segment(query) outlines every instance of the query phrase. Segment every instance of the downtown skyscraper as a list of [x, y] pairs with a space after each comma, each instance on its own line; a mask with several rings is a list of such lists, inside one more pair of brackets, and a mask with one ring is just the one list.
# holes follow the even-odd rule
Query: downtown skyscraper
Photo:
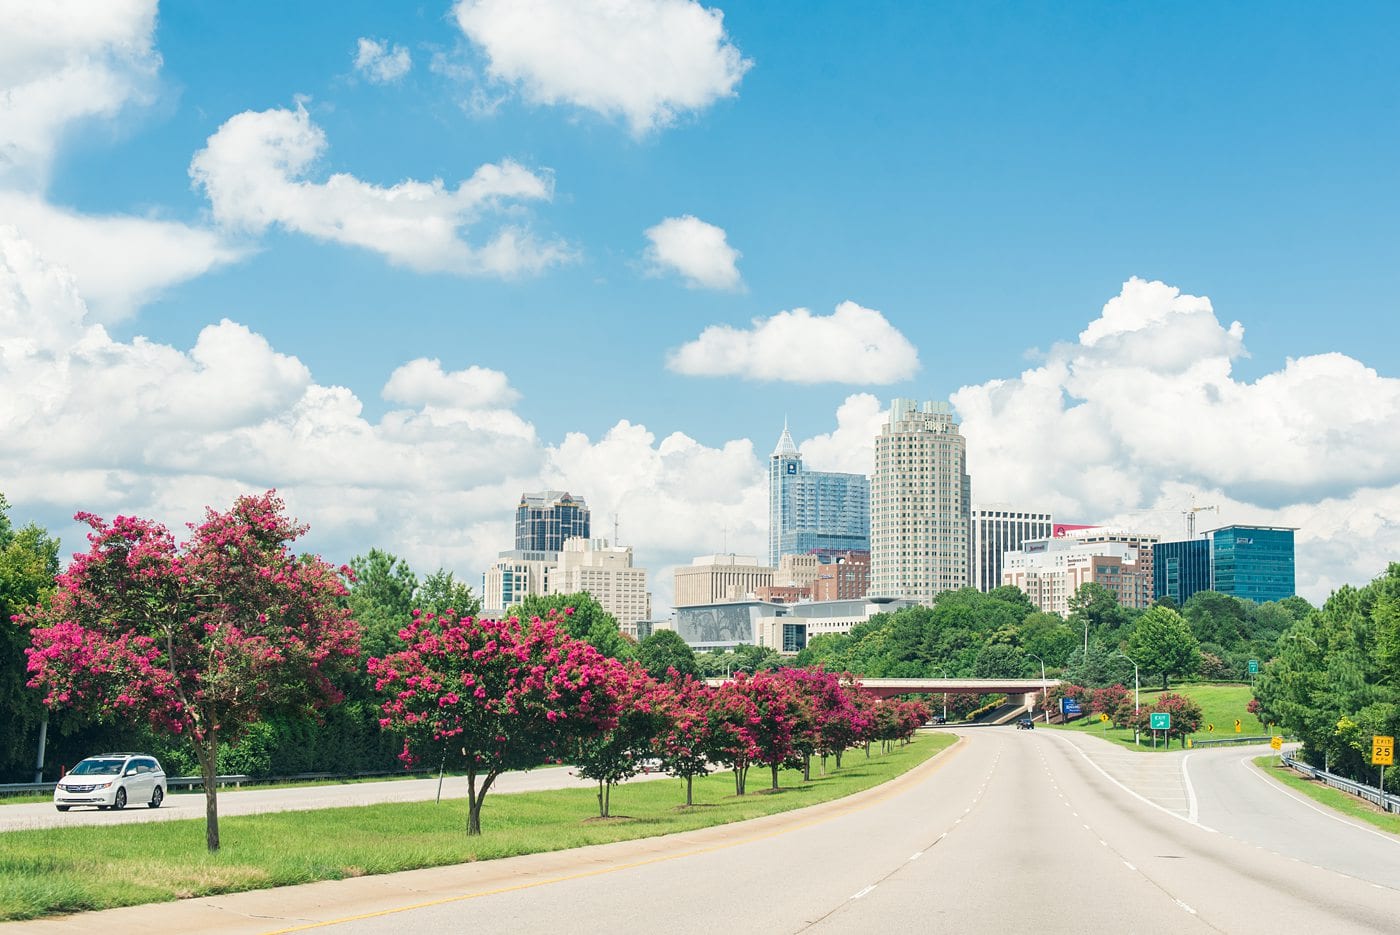
[[769, 565], [776, 568], [782, 555], [804, 554], [816, 550], [831, 552], [863, 552], [869, 549], [870, 521], [870, 490], [868, 477], [859, 474], [807, 471], [786, 424], [769, 463]]
[[887, 420], [875, 442], [875, 467], [871, 487], [871, 579], [869, 593], [873, 596], [904, 598], [929, 603], [940, 593], [969, 585], [970, 478], [966, 469], [966, 444], [949, 403], [894, 399]]

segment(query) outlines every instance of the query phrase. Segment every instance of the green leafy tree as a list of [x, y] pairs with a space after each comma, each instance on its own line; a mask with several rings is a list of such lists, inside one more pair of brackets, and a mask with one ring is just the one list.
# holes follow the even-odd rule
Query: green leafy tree
[[1199, 642], [1216, 644], [1225, 649], [1232, 649], [1246, 640], [1252, 602], [1214, 591], [1205, 590], [1195, 593], [1186, 602], [1181, 612]]
[[15, 531], [8, 515], [9, 503], [0, 493], [0, 708], [5, 714], [0, 720], [0, 774], [31, 764], [37, 743], [36, 730], [43, 717], [41, 693], [26, 686], [28, 678], [24, 650], [29, 644], [29, 636], [25, 629], [11, 623], [11, 616], [38, 603], [54, 590], [54, 578], [59, 569], [58, 554], [59, 542], [34, 523]]
[[641, 641], [636, 656], [647, 672], [657, 679], [667, 679], [669, 670], [673, 669], [682, 676], [699, 676], [700, 672], [695, 653], [674, 630], [657, 630]]
[[1069, 611], [1068, 624], [1075, 631], [1082, 634], [1087, 625], [1089, 637], [1097, 636], [1107, 645], [1116, 645], [1121, 638], [1121, 633], [1131, 620], [1131, 615], [1120, 605], [1114, 592], [1096, 581], [1082, 584], [1068, 602]]
[[481, 609], [481, 600], [473, 592], [470, 586], [456, 580], [453, 573], [441, 568], [429, 574], [417, 588], [413, 596], [413, 605], [419, 609], [437, 615], [451, 610], [454, 616], [479, 616]]
[[349, 563], [355, 577], [347, 600], [355, 618], [363, 626], [362, 652], [363, 658], [382, 657], [403, 647], [397, 633], [409, 624], [418, 585], [418, 578], [405, 561], [388, 552], [373, 547], [367, 554], [354, 557]]
[[1199, 661], [1199, 644], [1188, 623], [1181, 614], [1164, 607], [1154, 606], [1141, 615], [1134, 626], [1128, 642], [1127, 652], [1144, 672], [1161, 674], [1163, 692], [1169, 688], [1169, 678], [1174, 675], [1188, 675], [1196, 671]]
[[546, 619], [554, 612], [570, 637], [588, 642], [605, 655], [624, 660], [634, 657], [634, 646], [623, 638], [616, 620], [587, 591], [570, 594], [530, 595], [507, 610], [506, 617], [515, 616], [526, 622], [536, 617]]

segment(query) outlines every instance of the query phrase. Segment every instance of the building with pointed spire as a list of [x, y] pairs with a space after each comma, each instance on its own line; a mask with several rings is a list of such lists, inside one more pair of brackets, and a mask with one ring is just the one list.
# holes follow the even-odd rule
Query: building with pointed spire
[[808, 553], [817, 550], [837, 552], [869, 550], [870, 510], [869, 479], [863, 474], [807, 471], [794, 443], [785, 420], [782, 434], [769, 460], [769, 566], [777, 568], [782, 556]]

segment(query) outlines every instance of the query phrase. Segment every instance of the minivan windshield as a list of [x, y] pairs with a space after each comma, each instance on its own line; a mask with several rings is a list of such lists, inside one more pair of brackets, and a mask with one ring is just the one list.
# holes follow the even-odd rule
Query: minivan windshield
[[70, 775], [118, 775], [124, 760], [119, 758], [104, 759], [94, 758], [81, 761], [71, 770]]

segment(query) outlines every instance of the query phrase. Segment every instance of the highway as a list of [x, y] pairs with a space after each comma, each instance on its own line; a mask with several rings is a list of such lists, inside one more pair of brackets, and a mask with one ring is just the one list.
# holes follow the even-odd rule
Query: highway
[[702, 933], [895, 932], [1003, 933], [1400, 932], [1400, 840], [1331, 816], [1260, 778], [1244, 762], [1259, 750], [1122, 753], [1099, 740], [1047, 730], [967, 730], [958, 745], [894, 783], [847, 800], [727, 828], [529, 857], [78, 916], [16, 927], [34, 932], [243, 932], [311, 931], [349, 935], [410, 931], [424, 935], [469, 931]]

